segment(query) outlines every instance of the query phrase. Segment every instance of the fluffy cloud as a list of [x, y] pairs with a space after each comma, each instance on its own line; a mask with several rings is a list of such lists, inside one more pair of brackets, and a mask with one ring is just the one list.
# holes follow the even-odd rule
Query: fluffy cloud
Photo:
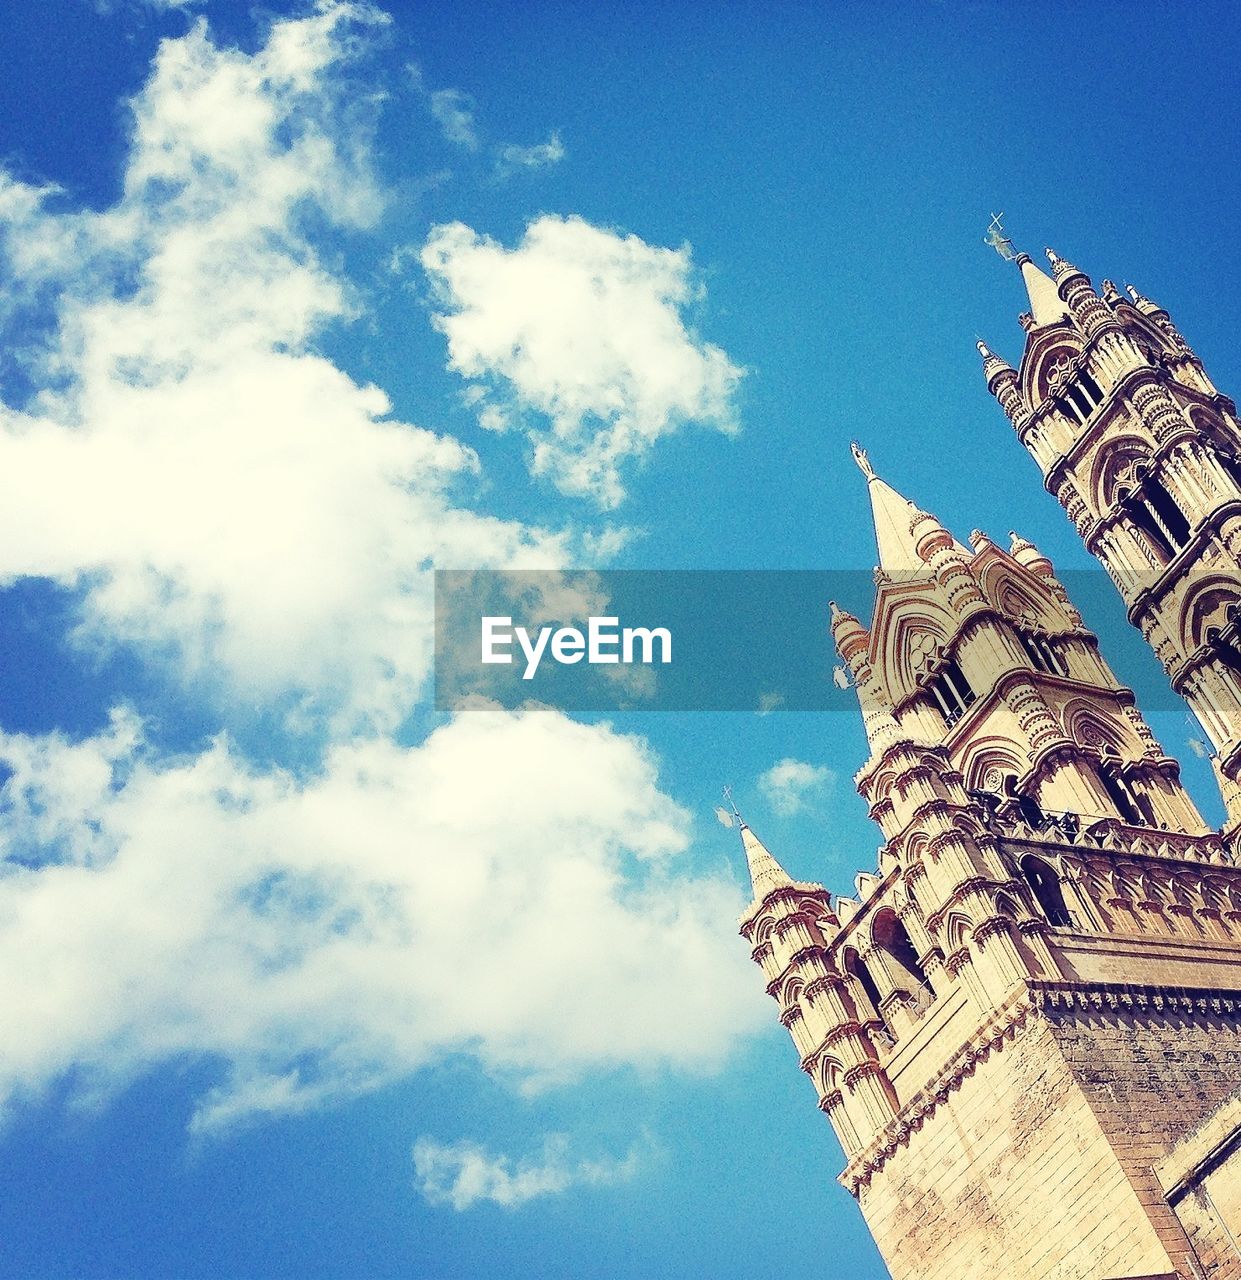
[[758, 786], [777, 814], [788, 816], [804, 811], [814, 799], [823, 795], [834, 780], [833, 772], [826, 766], [817, 766], [791, 758], [785, 758], [774, 765], [759, 777]]
[[615, 507], [623, 497], [622, 469], [629, 460], [643, 457], [659, 438], [692, 421], [727, 431], [733, 429], [732, 395], [741, 373], [721, 349], [699, 339], [686, 325], [685, 309], [701, 297], [688, 250], [665, 249], [591, 225], [576, 217], [543, 216], [530, 223], [519, 246], [512, 250], [458, 222], [434, 229], [421, 256], [441, 308], [435, 322], [447, 337], [450, 367], [472, 382], [481, 426], [498, 431], [521, 425], [533, 444], [533, 474], [547, 476], [564, 494], [589, 496], [605, 507]]
[[477, 709], [410, 749], [377, 739], [333, 750], [321, 774], [308, 782], [252, 769], [222, 741], [204, 754], [174, 763], [147, 758], [133, 717], [119, 715], [109, 733], [83, 743], [10, 735], [0, 739], [0, 760], [12, 772], [2, 791], [0, 927], [3, 1020], [23, 1031], [0, 1042], [0, 1099], [31, 1094], [75, 1065], [82, 1088], [105, 1090], [172, 1056], [203, 1055], [221, 1062], [220, 1082], [194, 1117], [197, 1131], [215, 1130], [255, 1113], [297, 1109], [391, 1081], [448, 1052], [468, 1052], [512, 1082], [541, 1085], [573, 1078], [586, 1068], [630, 1064], [708, 1067], [761, 1016], [758, 994], [730, 926], [742, 901], [734, 883], [676, 870], [687, 843], [685, 814], [659, 791], [653, 762], [641, 741], [542, 710], [515, 715]]
[[40, 305], [55, 318], [40, 374], [47, 389], [21, 412], [0, 406], [0, 578], [44, 576], [81, 591], [84, 630], [170, 661], [191, 681], [209, 679], [241, 701], [297, 701], [301, 710], [334, 711], [384, 726], [397, 721], [426, 675], [430, 650], [428, 564], [558, 565], [569, 553], [565, 536], [489, 518], [461, 505], [461, 488], [479, 471], [476, 455], [453, 440], [392, 419], [387, 398], [314, 353], [309, 343], [328, 323], [354, 315], [357, 300], [316, 250], [315, 228], [366, 226], [382, 204], [366, 158], [367, 122], [343, 96], [336, 74], [362, 32], [384, 20], [367, 5], [325, 3], [312, 17], [276, 23], [267, 44], [253, 55], [215, 47], [201, 21], [186, 38], [163, 42], [150, 80], [134, 104], [133, 140], [120, 204], [102, 213], [53, 213], [49, 193], [7, 180], [0, 194], [5, 276], [27, 306], [11, 320], [27, 323]]
[[516, 1161], [508, 1156], [491, 1154], [484, 1146], [465, 1140], [447, 1145], [423, 1136], [414, 1146], [413, 1157], [417, 1186], [429, 1203], [463, 1211], [485, 1201], [513, 1209], [535, 1198], [563, 1193], [573, 1187], [609, 1185], [632, 1178], [641, 1163], [636, 1147], [624, 1159], [607, 1158], [591, 1160], [572, 1157], [566, 1135], [549, 1135], [544, 1141], [541, 1157]]
[[76, 593], [82, 633], [175, 670], [194, 692], [282, 709], [314, 729], [293, 773], [249, 762], [227, 738], [186, 759], [163, 758], [135, 714], [118, 712], [108, 732], [86, 741], [0, 734], [0, 1009], [16, 1032], [0, 1043], [0, 1103], [15, 1103], [61, 1078], [100, 1096], [168, 1059], [210, 1059], [220, 1069], [192, 1124], [205, 1133], [257, 1114], [301, 1109], [393, 1080], [448, 1052], [466, 1052], [516, 1085], [549, 1084], [597, 1067], [665, 1063], [697, 1068], [718, 1058], [758, 1014], [753, 977], [729, 926], [740, 903], [735, 885], [685, 868], [686, 815], [658, 789], [654, 763], [641, 741], [547, 712], [466, 711], [416, 746], [390, 736], [424, 683], [432, 637], [429, 565], [557, 566], [590, 541], [491, 517], [466, 503], [480, 460], [455, 440], [393, 419], [383, 391], [360, 384], [314, 349], [326, 326], [355, 317], [362, 303], [336, 265], [342, 230], [369, 227], [383, 204], [367, 155], [374, 93], [359, 93], [345, 68], [384, 17], [368, 5], [322, 0], [307, 17], [277, 21], [256, 53], [216, 46], [204, 24], [162, 44], [149, 81], [133, 104], [132, 143], [119, 202], [105, 211], [67, 212], [56, 193], [0, 177], [0, 322], [33, 393], [0, 407], [0, 580], [41, 577]]

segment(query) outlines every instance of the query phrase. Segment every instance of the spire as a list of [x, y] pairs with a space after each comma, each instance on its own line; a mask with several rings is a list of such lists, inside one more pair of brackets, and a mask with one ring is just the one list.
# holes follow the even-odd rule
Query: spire
[[1084, 274], [1072, 263], [1056, 254], [1051, 248], [1046, 248], [1045, 253], [1052, 267], [1054, 277], [1057, 284], [1071, 275], [1080, 275]]
[[1126, 284], [1125, 288], [1136, 308], [1145, 315], [1161, 313], [1167, 314], [1163, 308], [1143, 295], [1131, 284]]
[[1004, 373], [1011, 373], [1015, 375], [1015, 371], [1009, 363], [990, 349], [980, 338], [976, 344], [983, 361], [983, 371], [988, 387], [991, 387], [997, 376]]
[[969, 554], [934, 517], [923, 511], [877, 476], [864, 450], [855, 441], [850, 445], [854, 458], [867, 479], [878, 553], [878, 568], [888, 574], [906, 576], [916, 574], [925, 578], [927, 572], [926, 559], [939, 547], [952, 546], [964, 554]]
[[1030, 301], [1034, 328], [1056, 323], [1069, 317], [1068, 309], [1060, 297], [1056, 283], [1034, 263], [1028, 254], [1020, 253], [1015, 260], [1021, 271]]
[[829, 602], [831, 632], [838, 651], [843, 659], [852, 667], [856, 658], [865, 651], [869, 642], [868, 633], [855, 615], [840, 608], [834, 600]]
[[760, 902], [775, 889], [792, 885], [793, 881], [744, 821], [738, 813], [739, 830], [743, 849], [746, 857], [755, 899]]
[[1043, 576], [1051, 576], [1054, 571], [1050, 560], [1040, 552], [1035, 545], [1014, 531], [1010, 531], [1009, 535], [1011, 540], [1010, 553], [1013, 559], [1032, 571]]
[[921, 514], [913, 504], [876, 475], [864, 450], [855, 441], [851, 446], [853, 457], [867, 480], [877, 544], [879, 567], [887, 572], [906, 573], [923, 570], [923, 565], [916, 553], [911, 527]]

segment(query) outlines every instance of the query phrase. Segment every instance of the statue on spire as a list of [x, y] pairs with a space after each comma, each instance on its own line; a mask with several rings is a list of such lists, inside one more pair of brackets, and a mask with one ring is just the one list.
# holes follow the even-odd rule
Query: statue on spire
[[1018, 255], [1011, 239], [1006, 236], [1002, 225], [1003, 211], [999, 214], [992, 214], [990, 224], [983, 242], [989, 245], [1006, 261], [1014, 261]]
[[870, 463], [866, 451], [855, 441], [850, 444], [852, 456], [868, 482], [877, 478], [873, 468]]

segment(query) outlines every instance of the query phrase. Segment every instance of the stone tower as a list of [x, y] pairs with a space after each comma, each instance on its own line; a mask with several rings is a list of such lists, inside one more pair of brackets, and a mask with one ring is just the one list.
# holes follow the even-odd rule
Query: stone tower
[[793, 881], [748, 827], [741, 828], [754, 894], [740, 926], [846, 1155], [842, 1183], [855, 1196], [895, 1280], [1100, 1280], [1241, 1278], [1241, 944], [1241, 876], [1220, 836], [1206, 827], [1127, 690], [1117, 682], [1046, 558], [1015, 534], [1007, 551], [976, 532], [968, 547], [884, 482], [855, 448], [869, 487], [879, 552], [871, 626], [832, 606], [832, 631], [857, 691], [870, 752], [855, 781], [884, 837], [876, 870], [858, 875], [855, 896], [832, 899], [821, 885]]
[[1030, 310], [1020, 318], [1027, 340], [1018, 370], [980, 344], [987, 384], [1042, 471], [1047, 489], [1063, 504], [1089, 551], [1100, 561], [1123, 596], [1130, 620], [1153, 647], [1175, 690], [1185, 697], [1215, 748], [1214, 761], [1234, 835], [1241, 820], [1241, 440], [1235, 404], [1217, 390], [1165, 310], [1130, 287], [1125, 297], [1106, 279], [1098, 293], [1082, 272], [1049, 249], [1050, 277], [1024, 253], [1015, 256], [1029, 295]]

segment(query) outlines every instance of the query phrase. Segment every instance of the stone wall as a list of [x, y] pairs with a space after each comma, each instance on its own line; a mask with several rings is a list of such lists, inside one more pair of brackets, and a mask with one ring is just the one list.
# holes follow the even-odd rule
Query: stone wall
[[943, 1087], [912, 1128], [857, 1188], [863, 1213], [895, 1280], [1090, 1280], [1168, 1274], [1169, 1257], [1108, 1141], [1051, 1024], [1037, 1012], [1028, 1012], [1010, 1031], [973, 1057], [955, 1082]]
[[1158, 1000], [1119, 987], [1101, 991], [1058, 995], [1045, 1002], [1043, 1012], [1072, 1076], [1091, 1108], [1171, 1256], [1192, 1276], [1185, 1258], [1188, 1243], [1209, 1280], [1241, 1279], [1241, 1157], [1229, 1151], [1241, 1120], [1241, 997], [1167, 991]]

